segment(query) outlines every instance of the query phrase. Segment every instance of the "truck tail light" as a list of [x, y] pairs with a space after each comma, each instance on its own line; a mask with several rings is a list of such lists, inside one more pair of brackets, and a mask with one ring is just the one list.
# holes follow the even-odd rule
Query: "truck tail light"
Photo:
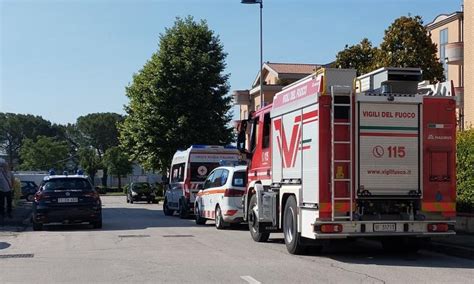
[[343, 226], [340, 224], [324, 224], [320, 226], [320, 229], [321, 233], [341, 233], [343, 229]]
[[231, 189], [226, 189], [224, 193], [224, 197], [242, 197], [244, 193], [244, 190], [233, 189], [229, 188]]
[[447, 223], [434, 223], [432, 224], [428, 224], [428, 232], [447, 232], [449, 228]]

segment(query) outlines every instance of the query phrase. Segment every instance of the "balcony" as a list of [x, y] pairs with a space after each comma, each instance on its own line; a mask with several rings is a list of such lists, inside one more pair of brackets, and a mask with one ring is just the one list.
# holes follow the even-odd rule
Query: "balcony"
[[453, 65], [459, 65], [463, 64], [463, 42], [454, 42], [452, 43], [448, 43], [446, 46], [446, 55], [447, 63]]

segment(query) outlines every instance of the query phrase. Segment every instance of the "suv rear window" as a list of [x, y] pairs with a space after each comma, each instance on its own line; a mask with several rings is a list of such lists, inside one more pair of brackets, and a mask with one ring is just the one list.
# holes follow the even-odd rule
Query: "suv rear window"
[[234, 172], [232, 183], [233, 186], [244, 187], [246, 187], [247, 183], [247, 175], [245, 171], [240, 171], [238, 172]]
[[81, 178], [57, 178], [46, 181], [43, 187], [43, 190], [49, 191], [60, 190], [68, 190], [75, 189], [88, 190], [92, 190], [92, 187], [89, 181], [85, 179]]

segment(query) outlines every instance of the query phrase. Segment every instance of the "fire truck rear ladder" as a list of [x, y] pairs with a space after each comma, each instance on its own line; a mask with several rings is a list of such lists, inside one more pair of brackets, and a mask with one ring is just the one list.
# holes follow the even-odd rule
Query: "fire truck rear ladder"
[[[353, 163], [352, 159], [353, 155], [352, 150], [353, 134], [352, 101], [353, 100], [352, 93], [352, 88], [348, 86], [331, 86], [331, 96], [332, 100], [331, 115], [331, 119], [330, 123], [331, 127], [331, 199], [331, 221], [342, 220], [346, 220], [353, 221], [353, 176], [352, 169]], [[335, 160], [335, 146], [338, 144], [347, 144], [349, 148], [349, 160]], [[336, 201], [349, 202], [350, 206], [349, 215], [340, 216], [336, 216], [336, 208], [335, 210]], [[345, 107], [348, 111], [348, 122], [335, 122], [335, 107]], [[349, 128], [349, 140], [342, 140], [344, 141], [335, 140], [335, 136], [336, 126], [347, 127]], [[337, 197], [335, 195], [336, 183], [340, 183], [340, 182], [348, 184], [349, 196]], [[347, 175], [349, 178], [336, 178], [335, 167], [336, 163], [341, 164], [347, 164], [348, 171]], [[348, 97], [348, 100], [344, 100], [344, 103], [336, 102], [336, 97]]]

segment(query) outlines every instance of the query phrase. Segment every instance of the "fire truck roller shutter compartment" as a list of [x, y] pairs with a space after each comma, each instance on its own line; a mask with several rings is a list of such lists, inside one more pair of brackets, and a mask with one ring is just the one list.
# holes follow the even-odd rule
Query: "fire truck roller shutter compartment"
[[398, 104], [370, 102], [358, 102], [358, 149], [359, 173], [358, 196], [401, 196], [416, 195], [420, 189], [420, 175], [419, 171], [420, 163], [420, 105], [416, 103], [412, 104]]

